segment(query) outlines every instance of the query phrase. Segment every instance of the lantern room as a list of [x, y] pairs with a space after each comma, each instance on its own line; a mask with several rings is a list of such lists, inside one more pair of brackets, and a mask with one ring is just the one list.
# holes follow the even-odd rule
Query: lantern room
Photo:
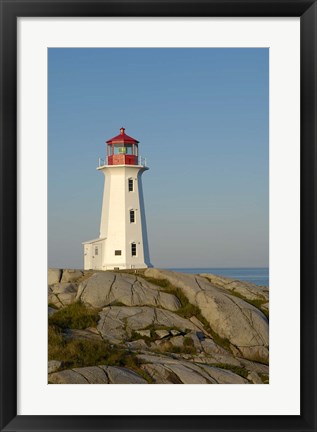
[[138, 145], [139, 141], [125, 134], [125, 128], [122, 127], [120, 130], [120, 134], [114, 137], [107, 141], [107, 149], [108, 165], [138, 165]]

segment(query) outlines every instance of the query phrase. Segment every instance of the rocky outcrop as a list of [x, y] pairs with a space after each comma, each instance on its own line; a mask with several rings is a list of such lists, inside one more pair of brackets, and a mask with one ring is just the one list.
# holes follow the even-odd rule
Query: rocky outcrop
[[126, 306], [151, 306], [160, 307], [167, 310], [176, 311], [180, 306], [179, 300], [173, 295], [164, 292], [154, 285], [139, 277], [125, 273], [102, 272], [95, 274], [79, 285], [79, 287], [76, 299], [94, 307], [99, 308], [119, 303]]
[[[104, 350], [121, 354], [112, 358], [110, 363], [89, 363], [89, 356], [84, 356], [85, 367], [68, 368], [64, 358], [50, 357], [49, 370], [49, 383], [110, 384], [125, 383], [232, 384], [254, 384], [267, 383], [269, 370], [267, 365], [269, 356], [268, 321], [268, 288], [209, 274], [199, 275], [185, 274], [156, 269], [148, 269], [136, 274], [125, 272], [102, 272], [49, 269], [48, 299], [50, 304], [49, 313], [56, 325], [57, 312], [76, 302], [82, 303], [97, 316], [96, 326], [85, 327], [60, 328], [60, 337], [66, 342], [84, 341], [76, 349], [85, 350], [85, 341], [95, 345], [100, 354]], [[125, 355], [130, 360], [125, 364]]]
[[177, 328], [184, 332], [188, 330], [200, 330], [188, 320], [183, 318], [172, 312], [158, 308], [142, 307], [130, 307], [114, 306], [104, 308], [100, 313], [100, 320], [97, 327], [98, 330], [103, 337], [113, 343], [121, 343], [128, 339], [134, 331], [145, 329], [150, 326], [158, 329], [164, 327]]
[[188, 299], [190, 303], [198, 307], [212, 329], [222, 338], [226, 339], [230, 342], [232, 350], [237, 354], [251, 360], [268, 362], [269, 354], [268, 347], [269, 343], [268, 320], [264, 314], [256, 307], [242, 299], [228, 292], [228, 290], [218, 286], [216, 286], [204, 277], [196, 275], [187, 274], [183, 274], [151, 268], [145, 271], [145, 275], [153, 278], [167, 280], [174, 286], [180, 289]]
[[56, 283], [48, 287], [48, 299], [49, 303], [59, 308], [72, 303], [75, 301], [77, 292], [77, 285], [70, 283]]
[[62, 272], [62, 270], [61, 269], [57, 269], [49, 268], [48, 271], [48, 285], [50, 285], [54, 284], [59, 283], [61, 278]]
[[230, 292], [235, 295], [239, 295], [246, 299], [251, 301], [258, 300], [264, 303], [268, 302], [269, 298], [269, 291], [267, 287], [255, 285], [255, 284], [243, 281], [237, 280], [232, 279], [212, 274], [205, 273], [199, 275], [206, 278], [207, 278], [213, 286], [224, 289]]
[[56, 384], [147, 384], [147, 381], [134, 372], [126, 368], [100, 365], [91, 367], [77, 368], [49, 374], [49, 382]]
[[176, 381], [185, 384], [214, 384], [218, 383], [231, 384], [235, 383], [240, 384], [249, 382], [245, 379], [231, 371], [222, 369], [204, 364], [196, 364], [192, 362], [179, 359], [171, 358], [166, 356], [144, 355], [139, 355], [140, 359], [144, 362], [142, 369], [148, 372], [152, 376], [156, 383], [164, 383]]

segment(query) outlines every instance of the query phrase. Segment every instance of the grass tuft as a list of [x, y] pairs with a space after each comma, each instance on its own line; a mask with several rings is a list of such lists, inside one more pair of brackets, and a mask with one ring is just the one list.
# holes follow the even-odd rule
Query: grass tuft
[[57, 326], [63, 329], [69, 328], [74, 329], [84, 329], [88, 327], [96, 327], [99, 319], [98, 311], [94, 309], [91, 309], [82, 303], [78, 302], [66, 306], [55, 313], [49, 317], [49, 324]]
[[247, 378], [248, 374], [249, 374], [247, 370], [245, 368], [234, 365], [227, 364], [221, 363], [216, 363], [211, 365], [212, 367], [216, 367], [222, 369], [228, 370], [244, 378]]

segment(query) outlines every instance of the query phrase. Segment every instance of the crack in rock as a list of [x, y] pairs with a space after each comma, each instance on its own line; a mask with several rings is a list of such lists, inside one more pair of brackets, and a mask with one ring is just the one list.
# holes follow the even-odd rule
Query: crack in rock
[[90, 382], [83, 374], [79, 372], [74, 370], [75, 369], [71, 369], [73, 372], [81, 376], [86, 380], [89, 385], [90, 383]]

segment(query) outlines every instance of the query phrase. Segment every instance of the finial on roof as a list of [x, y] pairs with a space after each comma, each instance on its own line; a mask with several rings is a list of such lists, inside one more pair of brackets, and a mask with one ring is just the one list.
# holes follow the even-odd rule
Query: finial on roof
[[120, 130], [120, 134], [123, 135], [125, 131], [125, 128], [121, 127]]

